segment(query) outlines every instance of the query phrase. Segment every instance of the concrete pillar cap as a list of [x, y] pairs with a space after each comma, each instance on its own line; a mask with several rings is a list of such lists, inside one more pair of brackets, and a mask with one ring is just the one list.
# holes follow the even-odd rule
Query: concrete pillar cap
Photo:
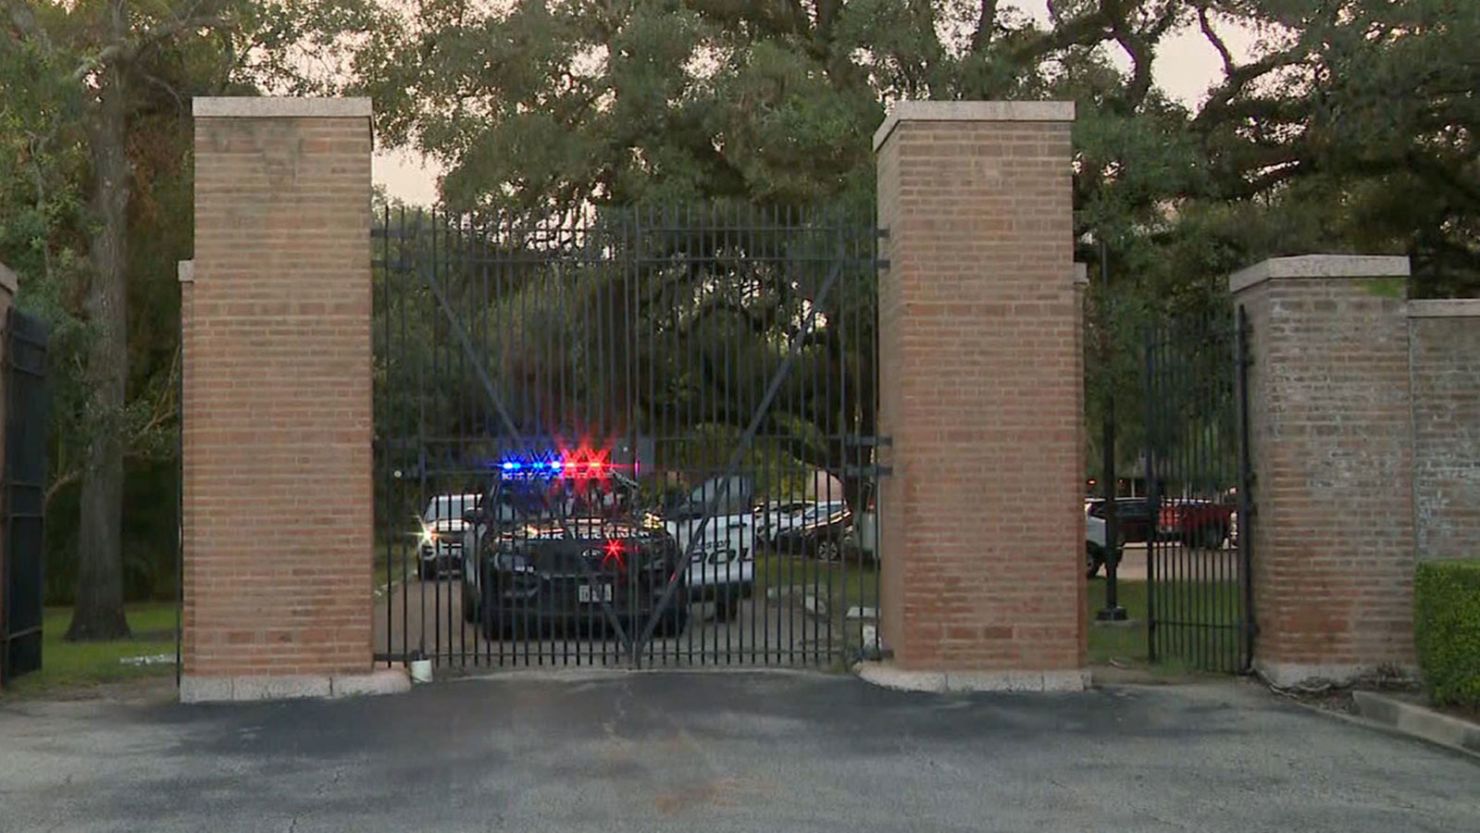
[[1071, 101], [902, 101], [894, 104], [873, 137], [873, 147], [876, 152], [884, 143], [899, 123], [907, 121], [951, 122], [1073, 122], [1075, 115], [1075, 103]]
[[1333, 254], [1317, 254], [1298, 256], [1271, 258], [1234, 273], [1229, 278], [1229, 290], [1237, 294], [1267, 280], [1286, 279], [1406, 277], [1410, 274], [1409, 259], [1405, 256], [1388, 256]]
[[1410, 300], [1407, 305], [1407, 313], [1410, 318], [1461, 318], [1480, 317], [1480, 299], [1471, 299], [1458, 298], [1454, 299], [1432, 299]]
[[342, 118], [370, 117], [372, 113], [371, 99], [365, 97], [331, 98], [234, 96], [230, 97], [196, 97], [192, 99], [192, 113], [197, 118]]

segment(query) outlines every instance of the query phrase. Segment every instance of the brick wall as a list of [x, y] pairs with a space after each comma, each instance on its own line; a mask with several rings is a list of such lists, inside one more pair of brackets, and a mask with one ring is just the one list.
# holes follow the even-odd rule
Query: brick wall
[[184, 673], [194, 679], [241, 676], [313, 677], [370, 671], [371, 553], [370, 126], [367, 100], [196, 99], [194, 280], [184, 282]]
[[1480, 300], [1410, 301], [1409, 308], [1410, 357], [1415, 461], [1414, 487], [1418, 559], [1480, 558]]
[[1255, 475], [1252, 572], [1257, 626], [1256, 666], [1278, 683], [1316, 678], [1345, 679], [1384, 665], [1412, 666], [1411, 604], [1414, 537], [1412, 493], [1413, 452], [1409, 408], [1408, 345], [1405, 305], [1391, 277], [1407, 274], [1406, 258], [1315, 257], [1274, 259], [1232, 277], [1231, 283], [1250, 320], [1249, 421]]
[[883, 559], [881, 628], [899, 670], [979, 673], [985, 685], [1072, 687], [1082, 684], [1084, 653], [1082, 352], [1080, 348], [1080, 312], [1073, 281], [1070, 123], [1073, 105], [915, 102], [900, 105], [878, 133], [878, 215], [889, 236], [883, 248], [890, 263], [880, 283], [881, 431], [894, 437], [880, 503]]

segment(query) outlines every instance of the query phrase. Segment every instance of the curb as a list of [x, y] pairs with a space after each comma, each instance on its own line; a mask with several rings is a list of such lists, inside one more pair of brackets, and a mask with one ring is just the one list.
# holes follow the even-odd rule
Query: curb
[[405, 693], [411, 689], [410, 678], [404, 669], [381, 669], [365, 674], [333, 675], [253, 675], [213, 677], [209, 676], [185, 675], [179, 681], [178, 696], [181, 703], [244, 702], [313, 698], [322, 699]]
[[853, 665], [853, 673], [863, 680], [879, 687], [903, 691], [940, 693], [955, 692], [1081, 692], [1090, 688], [1090, 673], [1087, 669], [1035, 671], [926, 671], [901, 669], [889, 661], [864, 661]]
[[1480, 757], [1480, 726], [1420, 705], [1379, 693], [1366, 691], [1353, 691], [1353, 697], [1359, 714], [1366, 720], [1393, 731], [1474, 756]]

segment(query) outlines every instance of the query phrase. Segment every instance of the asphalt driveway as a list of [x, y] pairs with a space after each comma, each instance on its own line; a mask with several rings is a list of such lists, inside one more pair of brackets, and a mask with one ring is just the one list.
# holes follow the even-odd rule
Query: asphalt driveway
[[1307, 712], [1243, 682], [1169, 688], [1116, 687], [1077, 695], [924, 695], [883, 691], [849, 677], [794, 673], [621, 674], [550, 678], [522, 673], [437, 684], [397, 697], [229, 706], [0, 702], [0, 830], [449, 831], [1008, 831], [1445, 831], [1480, 830], [1480, 766], [1468, 758]]

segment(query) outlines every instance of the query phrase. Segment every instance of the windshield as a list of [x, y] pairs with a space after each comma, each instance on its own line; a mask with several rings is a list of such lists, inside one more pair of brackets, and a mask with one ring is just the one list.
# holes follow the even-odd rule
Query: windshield
[[479, 498], [475, 495], [444, 495], [433, 498], [429, 503], [424, 515], [424, 520], [430, 522], [461, 519], [466, 512], [476, 508]]

